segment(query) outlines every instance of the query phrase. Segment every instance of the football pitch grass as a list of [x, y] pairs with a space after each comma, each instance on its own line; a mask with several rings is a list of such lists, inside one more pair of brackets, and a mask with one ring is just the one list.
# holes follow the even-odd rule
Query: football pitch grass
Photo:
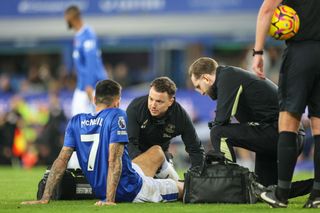
[[[28, 200], [34, 200], [36, 197], [37, 185], [45, 170], [45, 167], [39, 167], [28, 170], [18, 168], [4, 167], [0, 167], [0, 213], [5, 212], [13, 212], [22, 213], [27, 212], [38, 213], [55, 213], [62, 212], [66, 213], [81, 212], [87, 213], [94, 212], [94, 213], [101, 212], [137, 213], [147, 212], [150, 213], [162, 212], [167, 213], [175, 213], [186, 212], [190, 213], [213, 212], [226, 212], [239, 213], [243, 212], [247, 213], [254, 212], [268, 212], [272, 211], [279, 212], [319, 212], [319, 210], [313, 209], [303, 209], [302, 207], [307, 197], [301, 197], [290, 200], [289, 208], [285, 209], [271, 209], [265, 204], [260, 203], [251, 205], [247, 204], [184, 204], [180, 202], [166, 203], [159, 203], [155, 204], [151, 203], [142, 203], [138, 204], [126, 203], [121, 203], [114, 206], [108, 206], [98, 207], [93, 205], [96, 200], [66, 201], [53, 201], [46, 205], [21, 205], [20, 202]], [[295, 175], [295, 179], [299, 180], [312, 177], [312, 173], [299, 173]]]

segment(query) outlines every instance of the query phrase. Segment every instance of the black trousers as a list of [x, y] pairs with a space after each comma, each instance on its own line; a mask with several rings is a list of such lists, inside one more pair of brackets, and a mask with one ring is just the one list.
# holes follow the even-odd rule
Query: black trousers
[[233, 160], [235, 160], [235, 156], [232, 147], [239, 147], [255, 152], [256, 156], [255, 167], [255, 172], [258, 177], [258, 181], [262, 184], [266, 186], [277, 184], [277, 180], [278, 176], [277, 171], [277, 143], [279, 134], [278, 133], [277, 125], [270, 124], [246, 123], [241, 124], [230, 124], [222, 126], [216, 126], [212, 128], [210, 133], [211, 139], [213, 146], [216, 151], [225, 151], [221, 150], [221, 146], [224, 141], [226, 142], [233, 157]]

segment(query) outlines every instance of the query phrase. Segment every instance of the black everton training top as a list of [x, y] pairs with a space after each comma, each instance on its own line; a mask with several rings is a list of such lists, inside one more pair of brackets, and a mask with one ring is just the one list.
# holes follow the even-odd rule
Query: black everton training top
[[258, 78], [255, 74], [237, 67], [227, 66], [218, 66], [216, 73], [216, 78], [215, 82], [211, 88], [209, 95], [213, 100], [217, 100], [217, 104], [215, 120], [215, 125], [223, 125], [229, 123], [232, 116], [234, 116], [240, 123], [247, 122], [270, 123], [276, 122], [278, 119], [279, 107], [278, 109], [277, 86], [269, 80], [263, 80]]
[[192, 167], [197, 166], [202, 166], [204, 157], [204, 150], [198, 137], [192, 122], [189, 116], [180, 104], [175, 101], [162, 118], [158, 118], [151, 116], [147, 106], [148, 102], [148, 96], [143, 96], [133, 100], [127, 108], [128, 124], [128, 133], [129, 141], [128, 148], [130, 157], [134, 160], [134, 158], [154, 145], [158, 145], [162, 147], [163, 151], [167, 151], [170, 143], [170, 139], [180, 135], [185, 145], [191, 161]]

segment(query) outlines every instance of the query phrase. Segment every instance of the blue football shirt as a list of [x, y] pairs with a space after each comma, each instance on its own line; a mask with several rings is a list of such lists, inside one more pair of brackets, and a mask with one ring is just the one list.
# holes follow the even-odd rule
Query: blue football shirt
[[[118, 108], [110, 108], [101, 111], [95, 115], [89, 114], [79, 114], [75, 116], [70, 120], [65, 133], [64, 146], [75, 148], [81, 169], [94, 191], [96, 196], [100, 199], [106, 199], [106, 183], [108, 172], [109, 144], [114, 143], [128, 143], [127, 129], [126, 125], [127, 121], [127, 117], [125, 112]], [[132, 163], [127, 150], [127, 145], [125, 144], [124, 152], [122, 158], [122, 172], [116, 193], [116, 202], [132, 202], [139, 192], [142, 186], [142, 179], [132, 167]]]
[[94, 88], [96, 83], [101, 80], [107, 79], [107, 74], [103, 65], [101, 57], [101, 52], [98, 47], [97, 40], [96, 36], [94, 32], [91, 28], [87, 26], [83, 26], [80, 30], [75, 36], [74, 41], [73, 59], [77, 74], [77, 88], [83, 91], [85, 90], [86, 86], [90, 85]]

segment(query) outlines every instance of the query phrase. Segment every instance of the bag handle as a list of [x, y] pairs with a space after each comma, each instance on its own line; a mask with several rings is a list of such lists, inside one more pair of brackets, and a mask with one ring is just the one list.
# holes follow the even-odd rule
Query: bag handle
[[213, 162], [224, 163], [224, 164], [228, 163], [232, 163], [232, 161], [226, 158], [224, 153], [223, 152], [219, 152], [212, 150], [211, 150], [206, 153], [206, 157], [205, 158], [206, 164], [212, 164]]

